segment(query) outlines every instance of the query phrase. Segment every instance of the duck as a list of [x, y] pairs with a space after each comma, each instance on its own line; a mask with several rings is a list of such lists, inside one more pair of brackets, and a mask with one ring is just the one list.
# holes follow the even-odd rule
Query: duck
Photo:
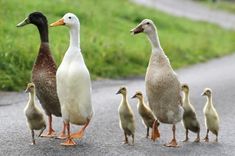
[[[33, 66], [31, 79], [35, 86], [36, 91], [36, 95], [39, 100], [41, 105], [45, 112], [48, 117], [48, 122], [49, 126], [48, 128], [48, 132], [44, 134], [41, 135], [44, 137], [55, 137], [56, 135], [55, 131], [52, 126], [52, 115], [56, 116], [57, 117], [62, 117], [60, 103], [58, 97], [56, 89], [56, 75], [57, 67], [50, 50], [48, 34], [48, 24], [46, 16], [43, 13], [39, 12], [31, 12], [23, 21], [18, 24], [17, 23], [17, 27], [21, 27], [25, 26], [29, 24], [32, 24], [36, 26], [39, 32], [40, 36], [40, 46], [39, 51], [37, 57]], [[59, 136], [57, 137], [62, 139], [65, 138], [65, 123], [63, 123], [63, 129]]]
[[120, 127], [124, 132], [125, 139], [124, 144], [128, 144], [128, 136], [131, 136], [132, 138], [132, 145], [134, 145], [135, 129], [136, 129], [135, 120], [134, 114], [131, 108], [127, 99], [127, 88], [125, 87], [120, 87], [120, 88], [116, 94], [120, 94], [122, 95], [122, 99], [119, 106], [118, 110], [119, 116], [119, 125]]
[[189, 97], [189, 86], [186, 84], [182, 84], [182, 90], [184, 94], [183, 103], [184, 114], [183, 115], [183, 124], [186, 131], [185, 130], [186, 137], [184, 141], [182, 142], [187, 142], [189, 139], [188, 134], [189, 130], [195, 133], [197, 133], [197, 138], [193, 141], [196, 142], [200, 142], [200, 125], [196, 114], [195, 109], [191, 103]]
[[207, 101], [203, 109], [205, 120], [205, 125], [207, 129], [206, 135], [204, 139], [206, 141], [204, 142], [209, 142], [209, 138], [208, 135], [210, 130], [216, 137], [215, 142], [218, 142], [219, 125], [220, 120], [219, 117], [219, 116], [214, 106], [212, 99], [212, 90], [209, 88], [205, 88], [202, 94], [202, 96], [206, 96], [207, 97]]
[[146, 73], [145, 78], [145, 83], [146, 93], [148, 100], [149, 105], [151, 110], [156, 117], [161, 123], [170, 124], [172, 125], [173, 139], [168, 143], [164, 144], [164, 146], [169, 147], [179, 147], [175, 136], [176, 128], [176, 124], [181, 121], [183, 117], [183, 113], [181, 91], [181, 85], [176, 74], [172, 68], [170, 62], [168, 58], [161, 47], [158, 35], [157, 29], [153, 21], [149, 19], [143, 19], [137, 26], [130, 31], [134, 35], [141, 33], [145, 33], [151, 43], [152, 51]]
[[153, 134], [153, 132], [151, 138], [154, 142], [157, 138], [160, 138], [160, 133], [158, 129], [159, 123], [148, 106], [145, 104], [143, 95], [141, 91], [137, 91], [133, 97], [131, 98], [137, 98], [138, 100], [137, 108], [139, 113], [142, 118], [143, 124], [145, 125], [147, 129], [146, 138], [150, 137], [149, 136], [149, 130], [151, 127], [152, 129], [155, 121], [157, 123], [155, 123], [156, 125], [155, 126], [156, 130], [152, 131], [156, 133], [157, 134]]
[[[58, 68], [56, 75], [57, 85], [57, 91], [59, 99], [61, 105], [62, 117], [66, 125], [68, 133], [66, 141], [60, 145], [71, 146], [76, 145], [73, 139], [80, 139], [84, 136], [85, 130], [89, 124], [91, 119], [93, 115], [93, 110], [91, 98], [92, 93], [91, 84], [91, 80], [89, 71], [85, 63], [80, 47], [80, 22], [76, 15], [72, 13], [66, 13], [61, 19], [49, 25], [52, 27], [59, 26], [63, 25], [69, 28], [70, 36], [70, 43], [61, 63]], [[70, 123], [77, 125], [81, 125], [83, 126], [77, 133], [70, 134]]]
[[25, 91], [27, 93], [29, 93], [29, 99], [27, 104], [25, 108], [24, 107], [24, 112], [27, 120], [27, 124], [30, 130], [31, 130], [32, 138], [32, 145], [35, 145], [34, 130], [40, 130], [39, 137], [40, 137], [43, 132], [44, 131], [46, 127], [46, 123], [42, 112], [38, 107], [35, 102], [35, 85], [32, 83], [28, 83], [27, 87]]

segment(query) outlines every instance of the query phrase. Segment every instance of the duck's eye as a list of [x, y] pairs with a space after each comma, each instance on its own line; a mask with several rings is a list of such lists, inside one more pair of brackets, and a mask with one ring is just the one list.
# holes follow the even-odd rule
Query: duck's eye
[[71, 19], [70, 15], [68, 18]]

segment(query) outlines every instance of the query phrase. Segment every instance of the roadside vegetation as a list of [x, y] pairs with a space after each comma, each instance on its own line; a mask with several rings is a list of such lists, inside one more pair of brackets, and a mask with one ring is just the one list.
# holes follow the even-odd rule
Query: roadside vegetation
[[[235, 32], [230, 30], [225, 30], [217, 26], [203, 22], [195, 22], [184, 18], [174, 17], [162, 12], [136, 5], [126, 0], [104, 0], [100, 1], [94, 0], [87, 0], [67, 1], [63, 0], [51, 1], [36, 1], [0, 0], [0, 16], [0, 90], [22, 90], [30, 80], [32, 67], [38, 52], [39, 44], [39, 35], [35, 26], [29, 25], [22, 28], [16, 28], [16, 24], [23, 20], [28, 14], [34, 11], [41, 11], [48, 17], [48, 24], [60, 19], [66, 12], [73, 12], [79, 17], [81, 24], [81, 48], [87, 65], [92, 75], [92, 79], [115, 78], [115, 79], [132, 76], [140, 76], [144, 75], [150, 54], [150, 45], [147, 39], [143, 34], [136, 36], [130, 34], [129, 30], [138, 24], [143, 18], [151, 18], [156, 24], [162, 46], [171, 61], [174, 68], [179, 68], [229, 54], [235, 51]], [[69, 37], [68, 28], [64, 27], [59, 27], [55, 28], [49, 28], [49, 35], [51, 51], [58, 65], [59, 65], [69, 44]]]

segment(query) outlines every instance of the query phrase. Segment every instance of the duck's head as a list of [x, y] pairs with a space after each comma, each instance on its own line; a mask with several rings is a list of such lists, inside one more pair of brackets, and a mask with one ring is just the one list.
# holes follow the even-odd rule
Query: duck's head
[[204, 96], [208, 96], [208, 97], [212, 95], [212, 90], [209, 88], [205, 88], [202, 94], [200, 95]]
[[139, 100], [143, 99], [143, 96], [142, 92], [139, 91], [138, 90], [132, 98], [138, 98]]
[[64, 17], [55, 22], [49, 25], [52, 26], [50, 27], [64, 25], [69, 27], [78, 26], [80, 25], [79, 18], [78, 20], [77, 16], [72, 13], [67, 13], [63, 16]]
[[131, 32], [131, 33], [135, 35], [136, 34], [144, 32], [146, 33], [150, 33], [155, 31], [156, 29], [156, 28], [152, 20], [148, 19], [143, 19], [145, 20], [141, 20], [143, 21], [139, 23], [136, 27], [129, 31]]
[[48, 25], [47, 24], [47, 18], [40, 12], [34, 12], [30, 14], [28, 14], [30, 15], [23, 20], [23, 21], [18, 24], [17, 23], [17, 27], [21, 27], [26, 25], [29, 24], [33, 24], [37, 26], [44, 24]]
[[189, 86], [186, 84], [182, 84], [181, 89], [183, 92], [188, 93], [189, 91]]
[[120, 87], [120, 88], [116, 94], [119, 94], [126, 95], [127, 91], [126, 87]]
[[26, 93], [30, 92], [30, 93], [34, 92], [35, 87], [34, 83], [29, 83], [28, 82], [27, 87], [25, 91]]

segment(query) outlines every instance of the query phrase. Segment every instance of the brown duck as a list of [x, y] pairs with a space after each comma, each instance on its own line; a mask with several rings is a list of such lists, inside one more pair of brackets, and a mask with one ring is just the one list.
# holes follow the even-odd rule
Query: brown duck
[[[49, 46], [48, 33], [48, 28], [47, 19], [42, 13], [38, 12], [33, 12], [24, 20], [17, 25], [17, 27], [21, 27], [27, 25], [27, 24], [31, 24], [35, 25], [38, 29], [40, 35], [41, 43], [37, 57], [34, 65], [32, 71], [32, 81], [35, 85], [36, 89], [36, 95], [38, 98], [45, 112], [48, 117], [49, 128], [47, 134], [43, 134], [42, 136], [47, 137], [53, 137], [55, 136], [55, 132], [52, 127], [52, 115], [54, 115], [58, 117], [62, 117], [61, 112], [60, 103], [57, 95], [56, 86], [56, 74], [57, 68], [54, 60], [51, 54]], [[61, 137], [65, 137], [65, 126], [64, 124], [64, 128], [60, 136]]]

